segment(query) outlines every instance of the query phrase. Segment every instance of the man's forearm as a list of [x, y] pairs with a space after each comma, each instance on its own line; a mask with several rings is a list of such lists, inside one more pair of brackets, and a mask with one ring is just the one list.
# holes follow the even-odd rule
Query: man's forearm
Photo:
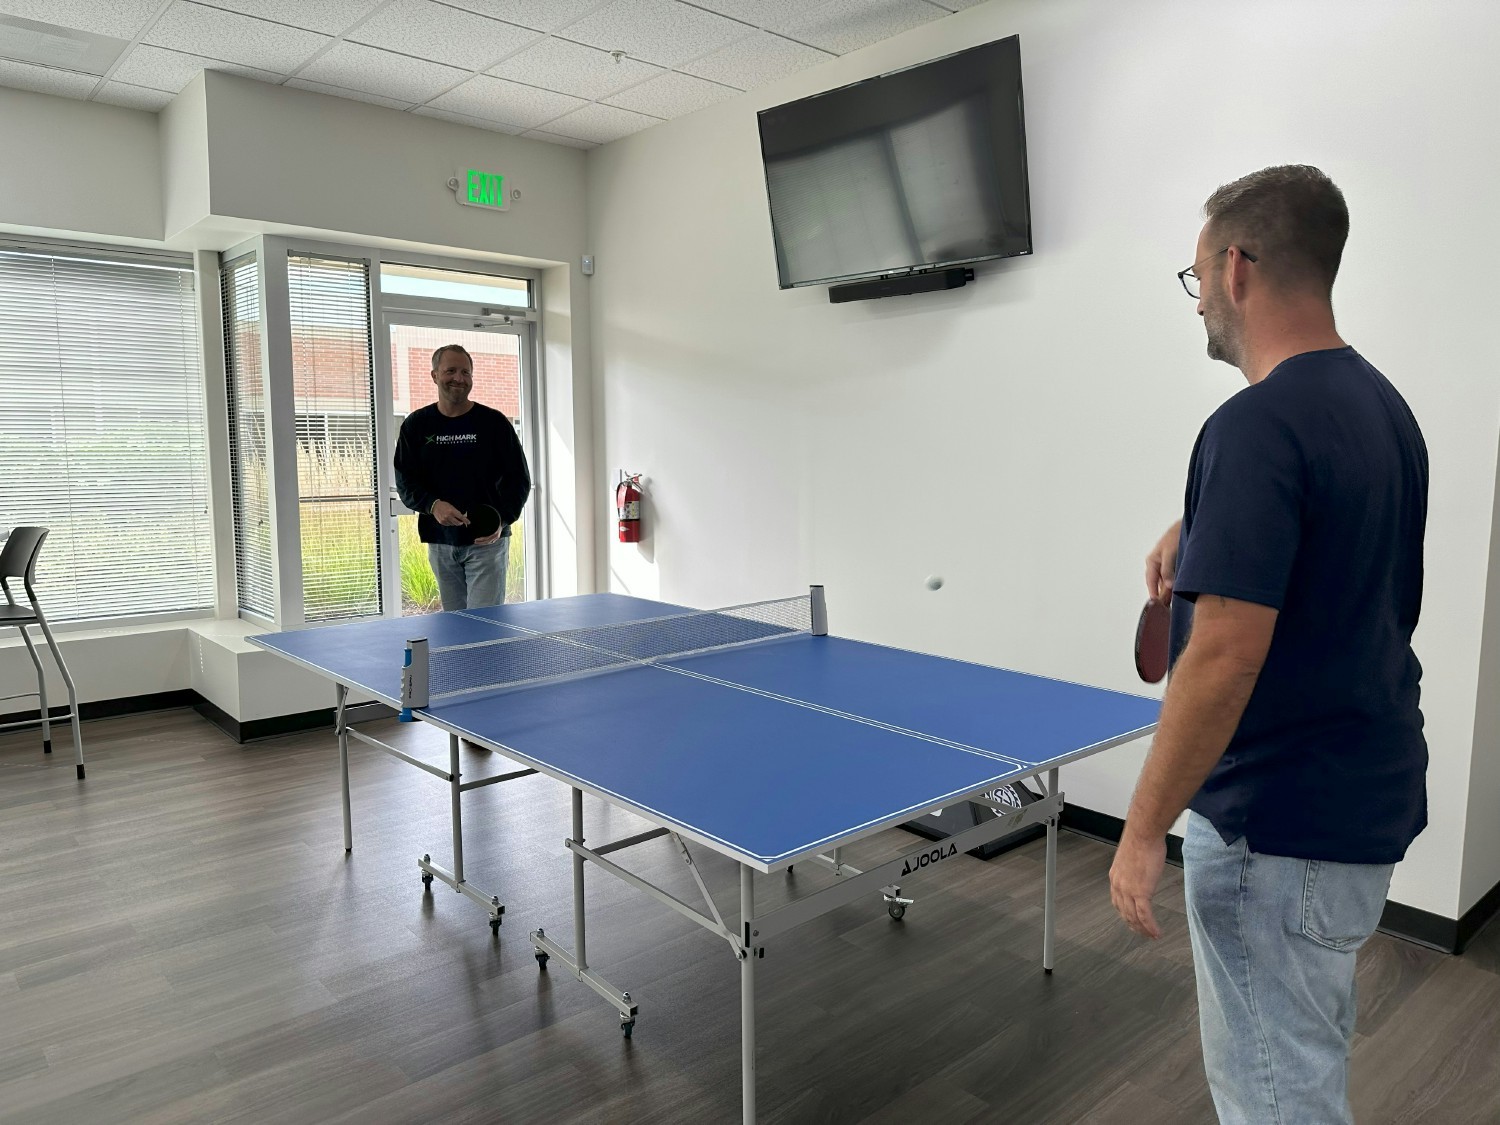
[[398, 467], [393, 475], [398, 496], [403, 504], [411, 510], [425, 514], [429, 512], [433, 503], [437, 498], [431, 490], [425, 488]]
[[1254, 688], [1260, 669], [1230, 654], [1209, 650], [1198, 650], [1190, 643], [1176, 665], [1166, 694], [1157, 733], [1130, 806], [1125, 832], [1156, 840], [1165, 836], [1225, 751], [1239, 723]]

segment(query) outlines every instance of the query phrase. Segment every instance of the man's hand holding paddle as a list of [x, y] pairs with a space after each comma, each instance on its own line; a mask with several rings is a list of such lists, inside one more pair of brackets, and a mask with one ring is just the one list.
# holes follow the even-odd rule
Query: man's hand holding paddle
[[1149, 598], [1140, 615], [1135, 636], [1134, 655], [1137, 673], [1145, 683], [1158, 683], [1166, 676], [1168, 669], [1171, 601], [1178, 552], [1180, 521], [1171, 526], [1148, 556], [1146, 562], [1146, 582]]
[[472, 518], [446, 501], [440, 499], [433, 502], [430, 513], [440, 525], [450, 527], [471, 527], [476, 535], [474, 546], [485, 546], [497, 542], [503, 529], [497, 511], [489, 505], [479, 505]]
[[1169, 602], [1172, 593], [1178, 553], [1181, 524], [1180, 519], [1170, 527], [1147, 557], [1145, 574], [1148, 597], [1159, 602]]

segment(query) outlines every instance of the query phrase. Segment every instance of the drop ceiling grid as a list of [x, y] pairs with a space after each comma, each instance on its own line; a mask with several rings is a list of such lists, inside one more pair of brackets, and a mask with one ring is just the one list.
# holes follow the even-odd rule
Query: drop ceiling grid
[[489, 129], [584, 147], [606, 142], [733, 96], [984, 0], [113, 0], [106, 6], [84, 0], [0, 0], [0, 14], [127, 39], [127, 46], [103, 77], [0, 59], [0, 84], [156, 110], [202, 69], [221, 69], [265, 81], [361, 100]]

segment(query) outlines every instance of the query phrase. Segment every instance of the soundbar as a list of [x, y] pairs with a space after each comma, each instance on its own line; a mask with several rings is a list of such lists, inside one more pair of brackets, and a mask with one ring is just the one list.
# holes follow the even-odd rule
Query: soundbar
[[948, 269], [906, 274], [847, 283], [829, 287], [829, 299], [831, 303], [840, 303], [916, 293], [955, 289], [975, 279], [973, 268], [957, 267]]

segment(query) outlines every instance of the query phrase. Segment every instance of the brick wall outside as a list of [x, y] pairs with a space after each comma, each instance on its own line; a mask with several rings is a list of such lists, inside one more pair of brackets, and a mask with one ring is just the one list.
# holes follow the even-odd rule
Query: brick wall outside
[[[439, 345], [452, 342], [464, 343], [474, 357], [473, 400], [498, 409], [517, 424], [520, 419], [519, 345], [516, 337], [398, 325], [391, 332], [394, 411], [400, 416], [436, 400], [436, 388], [431, 378], [431, 353]], [[298, 414], [357, 414], [369, 411], [367, 354], [364, 337], [333, 331], [298, 332], [292, 340], [294, 383]], [[245, 358], [258, 371], [258, 339], [246, 339]], [[247, 378], [243, 392], [254, 393]]]
[[[472, 400], [499, 410], [514, 422], [519, 419], [519, 356], [488, 353], [474, 353]], [[407, 400], [408, 410], [436, 401], [436, 387], [431, 380], [431, 351], [424, 348], [408, 348], [406, 361], [413, 380]], [[424, 386], [417, 382], [417, 376], [424, 370], [428, 375]], [[393, 342], [393, 358], [397, 348]]]

